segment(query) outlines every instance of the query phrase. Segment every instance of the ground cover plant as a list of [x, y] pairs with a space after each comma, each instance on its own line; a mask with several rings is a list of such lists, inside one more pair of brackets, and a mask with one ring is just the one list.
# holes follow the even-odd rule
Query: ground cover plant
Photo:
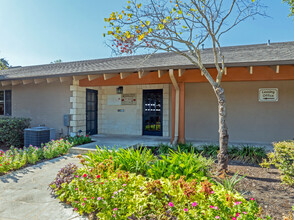
[[[248, 163], [252, 163], [257, 164], [261, 163], [263, 159], [267, 158], [267, 156], [266, 152], [263, 147], [258, 147], [246, 145], [241, 145], [243, 146], [230, 146], [228, 147], [228, 151], [229, 159], [232, 160], [236, 160]], [[204, 156], [207, 157], [211, 157], [216, 160], [219, 150], [219, 146], [217, 145], [210, 145], [194, 146], [190, 143], [186, 143], [188, 144], [180, 144], [176, 146], [161, 144], [153, 149], [153, 152], [161, 154], [161, 153], [166, 154], [168, 153], [170, 149], [175, 150], [179, 150], [183, 152], [191, 152], [200, 153]]]
[[[83, 167], [70, 174], [69, 168], [64, 169], [50, 185], [51, 189], [58, 197], [62, 201], [72, 205], [75, 211], [81, 214], [88, 214], [91, 219], [212, 219], [262, 219], [259, 208], [256, 202], [253, 198], [246, 200], [237, 192], [227, 189], [224, 186], [213, 181], [210, 175], [212, 161], [192, 152], [170, 151], [168, 155], [161, 155], [157, 157], [152, 154], [152, 151], [145, 148], [136, 149], [104, 150], [98, 149], [96, 153], [90, 153], [84, 157], [80, 156]], [[65, 181], [60, 185], [60, 176], [67, 176], [71, 181]], [[161, 163], [166, 165], [156, 165]]]
[[268, 156], [268, 160], [264, 159], [264, 161], [260, 164], [262, 167], [266, 167], [269, 168], [271, 164], [278, 168], [281, 174], [281, 178], [283, 182], [284, 183], [289, 185], [294, 186], [294, 141], [284, 141], [282, 142], [274, 143], [274, 152], [269, 153]]
[[89, 143], [93, 142], [92, 141], [91, 137], [89, 135], [83, 136], [85, 135], [77, 135], [73, 137], [69, 136], [65, 137], [64, 139], [68, 140], [72, 145], [73, 146], [81, 145]]
[[5, 152], [0, 150], [0, 176], [10, 171], [19, 169], [29, 164], [37, 164], [35, 163], [44, 159], [50, 159], [66, 154], [72, 146], [72, 144], [66, 140], [60, 139], [61, 140], [51, 141], [38, 149], [38, 147], [30, 146], [28, 148], [24, 147], [23, 149], [16, 148], [12, 146], [10, 149]]

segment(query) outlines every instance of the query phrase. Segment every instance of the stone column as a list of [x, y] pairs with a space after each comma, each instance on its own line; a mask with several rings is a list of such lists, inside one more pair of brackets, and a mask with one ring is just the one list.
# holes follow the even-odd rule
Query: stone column
[[79, 130], [83, 131], [82, 132], [81, 135], [86, 135], [86, 88], [84, 87], [80, 87], [79, 85], [79, 81], [77, 80], [73, 80], [73, 84], [70, 87], [71, 95], [70, 99], [71, 105], [70, 113], [71, 115], [70, 128], [71, 132], [78, 134]]

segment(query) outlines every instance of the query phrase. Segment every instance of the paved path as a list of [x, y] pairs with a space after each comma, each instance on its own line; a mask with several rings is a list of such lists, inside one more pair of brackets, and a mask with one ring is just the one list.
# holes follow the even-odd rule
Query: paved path
[[76, 213], [74, 213], [72, 208], [59, 202], [59, 200], [52, 197], [48, 188], [48, 184], [53, 180], [60, 169], [69, 163], [73, 163], [78, 164], [78, 159], [69, 155], [38, 164], [34, 166], [19, 170], [0, 177], [0, 220], [77, 220], [86, 219], [81, 217]]

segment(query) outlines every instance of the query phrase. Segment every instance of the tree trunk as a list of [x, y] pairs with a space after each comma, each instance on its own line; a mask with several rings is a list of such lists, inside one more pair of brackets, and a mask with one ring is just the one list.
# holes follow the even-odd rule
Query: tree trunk
[[228, 149], [227, 151], [228, 145], [228, 138], [229, 140], [228, 129], [226, 123], [226, 101], [224, 91], [224, 89], [219, 86], [214, 88], [215, 93], [218, 101], [218, 105], [219, 123], [219, 144], [220, 150], [217, 157], [218, 159], [218, 171], [222, 173], [227, 171], [228, 165]]

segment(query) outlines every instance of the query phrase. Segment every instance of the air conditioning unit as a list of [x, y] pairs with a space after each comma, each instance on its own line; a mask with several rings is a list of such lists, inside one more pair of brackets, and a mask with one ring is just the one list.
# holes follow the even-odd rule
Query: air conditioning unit
[[55, 138], [55, 129], [44, 127], [35, 127], [31, 128], [28, 128], [24, 130], [24, 143], [25, 147], [29, 147], [31, 145], [39, 147], [42, 145], [40, 144], [44, 144]]

